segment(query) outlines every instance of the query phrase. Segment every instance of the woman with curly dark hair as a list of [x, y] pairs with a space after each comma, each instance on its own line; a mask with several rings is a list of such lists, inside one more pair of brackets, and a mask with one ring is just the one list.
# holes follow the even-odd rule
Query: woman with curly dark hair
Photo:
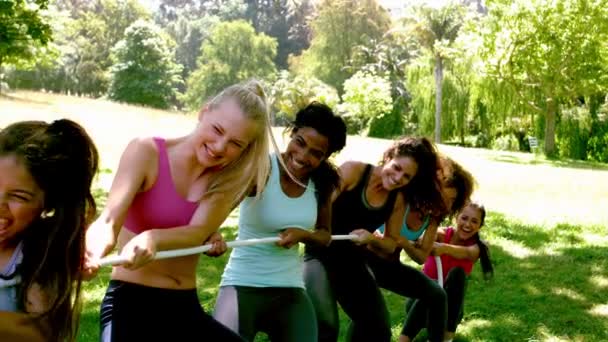
[[[416, 199], [406, 193], [406, 209], [397, 243], [398, 247], [391, 257], [398, 259], [401, 250], [405, 251], [408, 256], [419, 264], [424, 262], [431, 252], [438, 227], [445, 219], [450, 219], [460, 212], [470, 198], [476, 182], [470, 172], [448, 156], [439, 156], [439, 163], [440, 167], [437, 172], [437, 183], [440, 189], [443, 200], [443, 206], [429, 207], [421, 207]], [[382, 225], [377, 233], [384, 234], [384, 225]]]
[[[15, 123], [0, 131], [0, 278], [3, 283], [0, 289], [0, 311], [4, 311], [0, 320], [0, 340], [15, 341], [42, 338], [49, 341], [75, 341], [78, 326], [83, 263], [85, 251], [85, 230], [95, 213], [95, 203], [91, 191], [91, 185], [98, 168], [98, 152], [93, 142], [81, 126], [72, 121], [64, 119], [48, 123], [40, 121], [27, 121]], [[7, 312], [21, 313], [12, 315]]]
[[[357, 341], [391, 341], [390, 319], [379, 287], [386, 287], [400, 294], [423, 299], [438, 322], [432, 329], [436, 335], [442, 335], [445, 323], [445, 292], [418, 270], [378, 255], [375, 250], [386, 256], [395, 252], [407, 203], [423, 211], [444, 212], [442, 196], [437, 185], [438, 156], [434, 145], [426, 138], [407, 137], [396, 141], [386, 150], [379, 166], [349, 160], [340, 167], [342, 182], [334, 194], [331, 230], [337, 234], [355, 234], [359, 236], [356, 242], [342, 241], [334, 242], [327, 248], [308, 248], [305, 266], [305, 283], [316, 310], [319, 329], [319, 341], [337, 341], [338, 335], [337, 302], [352, 320], [348, 340]], [[384, 222], [388, 228], [383, 235], [372, 234]]]

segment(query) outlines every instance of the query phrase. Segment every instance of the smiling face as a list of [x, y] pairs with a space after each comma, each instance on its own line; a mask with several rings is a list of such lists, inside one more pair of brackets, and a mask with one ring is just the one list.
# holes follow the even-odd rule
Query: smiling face
[[474, 236], [481, 228], [482, 223], [483, 219], [481, 209], [473, 205], [467, 205], [460, 213], [457, 218], [457, 228], [456, 233], [461, 240], [467, 240]]
[[417, 172], [418, 168], [418, 164], [412, 157], [406, 156], [398, 156], [386, 162], [382, 167], [381, 174], [383, 187], [389, 191], [397, 189], [405, 186], [413, 179]]
[[293, 131], [291, 135], [291, 139], [288, 144], [286, 150], [282, 155], [286, 166], [289, 172], [295, 177], [299, 179], [304, 179], [324, 161], [327, 157], [329, 145], [329, 141], [327, 137], [319, 133], [316, 129], [309, 127], [302, 127]]
[[10, 155], [0, 157], [0, 248], [14, 243], [15, 238], [40, 216], [43, 209], [43, 203], [44, 193], [38, 186], [23, 164], [19, 162], [14, 156]]
[[259, 129], [253, 120], [247, 118], [235, 100], [229, 98], [223, 101], [211, 109], [207, 108], [203, 110], [199, 116], [199, 125], [196, 132], [196, 154], [199, 162], [208, 167], [225, 166], [237, 159], [253, 140], [256, 136]]

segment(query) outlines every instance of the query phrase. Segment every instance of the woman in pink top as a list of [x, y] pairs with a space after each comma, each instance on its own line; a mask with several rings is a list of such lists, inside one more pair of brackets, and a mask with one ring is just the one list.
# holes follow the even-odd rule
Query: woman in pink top
[[210, 254], [222, 253], [226, 246], [217, 231], [220, 225], [253, 185], [262, 193], [269, 171], [268, 155], [270, 134], [267, 105], [263, 89], [258, 82], [251, 82], [230, 86], [209, 101], [200, 112], [198, 126], [189, 135], [173, 139], [151, 138], [135, 138], [124, 151], [109, 194], [106, 207], [87, 234], [87, 265], [92, 276], [98, 270], [97, 261], [116, 247], [128, 261], [112, 270], [111, 281], [101, 306], [101, 341], [172, 341], [203, 340], [232, 341], [241, 339], [204, 312], [198, 301], [196, 290], [196, 267], [200, 256], [196, 255], [160, 260], [153, 260], [157, 251], [187, 248], [209, 243], [215, 244]]
[[[468, 202], [458, 214], [456, 228], [449, 227], [438, 231], [432, 254], [441, 258], [443, 272], [444, 288], [447, 294], [448, 303], [447, 329], [444, 335], [444, 341], [451, 341], [455, 334], [456, 329], [463, 316], [464, 297], [466, 289], [467, 277], [471, 272], [475, 261], [480, 260], [485, 279], [493, 276], [493, 269], [487, 245], [481, 240], [478, 232], [483, 225], [486, 213], [484, 206], [476, 202]], [[419, 301], [414, 301], [408, 304], [408, 312], [400, 338], [400, 342], [412, 341], [425, 324], [426, 314], [426, 309]], [[431, 255], [424, 264], [423, 272], [432, 279], [437, 279], [437, 266], [435, 262], [435, 258]]]

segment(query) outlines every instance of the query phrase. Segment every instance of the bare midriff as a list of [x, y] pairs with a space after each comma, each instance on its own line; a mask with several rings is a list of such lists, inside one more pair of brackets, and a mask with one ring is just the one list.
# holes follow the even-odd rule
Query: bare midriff
[[[171, 289], [191, 289], [196, 287], [196, 266], [200, 255], [195, 255], [171, 258], [159, 260], [155, 260], [137, 269], [132, 270], [119, 266], [114, 267], [111, 276], [112, 279], [138, 284], [151, 287]], [[135, 236], [135, 234], [123, 228], [118, 237], [117, 245], [119, 252], [125, 244]]]

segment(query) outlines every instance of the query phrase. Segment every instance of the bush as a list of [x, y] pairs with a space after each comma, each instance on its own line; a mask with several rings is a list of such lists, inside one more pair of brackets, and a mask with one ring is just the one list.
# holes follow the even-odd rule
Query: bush
[[598, 117], [592, 125], [591, 134], [587, 144], [587, 159], [592, 161], [608, 163], [608, 104], [604, 104], [604, 113], [599, 113]]
[[587, 145], [591, 128], [591, 117], [586, 107], [574, 107], [563, 111], [556, 130], [556, 141], [558, 149], [558, 156], [562, 158], [585, 160], [587, 156]]
[[516, 137], [512, 134], [506, 134], [496, 138], [491, 144], [491, 148], [495, 150], [512, 151], [519, 151], [519, 143]]
[[182, 81], [180, 76], [181, 66], [176, 64], [173, 60], [174, 51], [171, 47], [173, 43], [163, 32], [160, 28], [150, 22], [142, 21], [137, 21], [126, 29], [124, 39], [118, 42], [113, 49], [112, 56], [114, 63], [111, 69], [111, 81], [108, 94], [111, 99], [130, 103], [146, 105], [158, 108], [168, 108], [175, 103], [178, 94], [177, 87]]
[[349, 119], [352, 124], [357, 124], [361, 123], [365, 125], [377, 117], [389, 114], [393, 111], [390, 82], [384, 78], [360, 71], [344, 82], [344, 86], [345, 92], [343, 97], [344, 101], [339, 107], [339, 111], [345, 113], [349, 116], [354, 116], [353, 120]]
[[599, 162], [608, 163], [608, 130], [603, 135], [599, 136], [594, 136], [589, 139], [588, 144], [587, 159], [593, 161]]
[[358, 135], [362, 134], [364, 130], [367, 125], [367, 121], [365, 117], [360, 117], [350, 114], [345, 114], [341, 115], [346, 125], [347, 129], [347, 133], [350, 135]]
[[339, 99], [336, 89], [315, 78], [298, 75], [297, 77], [284, 70], [279, 73], [276, 81], [269, 87], [269, 99], [272, 110], [275, 115], [275, 125], [285, 125], [295, 119], [295, 115], [300, 109], [305, 107], [312, 101], [317, 101], [326, 104], [334, 110]]
[[404, 121], [400, 111], [395, 109], [394, 108], [391, 112], [378, 115], [374, 117], [370, 120], [369, 125], [368, 136], [372, 137], [383, 138], [393, 138], [399, 136], [403, 134], [404, 126]]

